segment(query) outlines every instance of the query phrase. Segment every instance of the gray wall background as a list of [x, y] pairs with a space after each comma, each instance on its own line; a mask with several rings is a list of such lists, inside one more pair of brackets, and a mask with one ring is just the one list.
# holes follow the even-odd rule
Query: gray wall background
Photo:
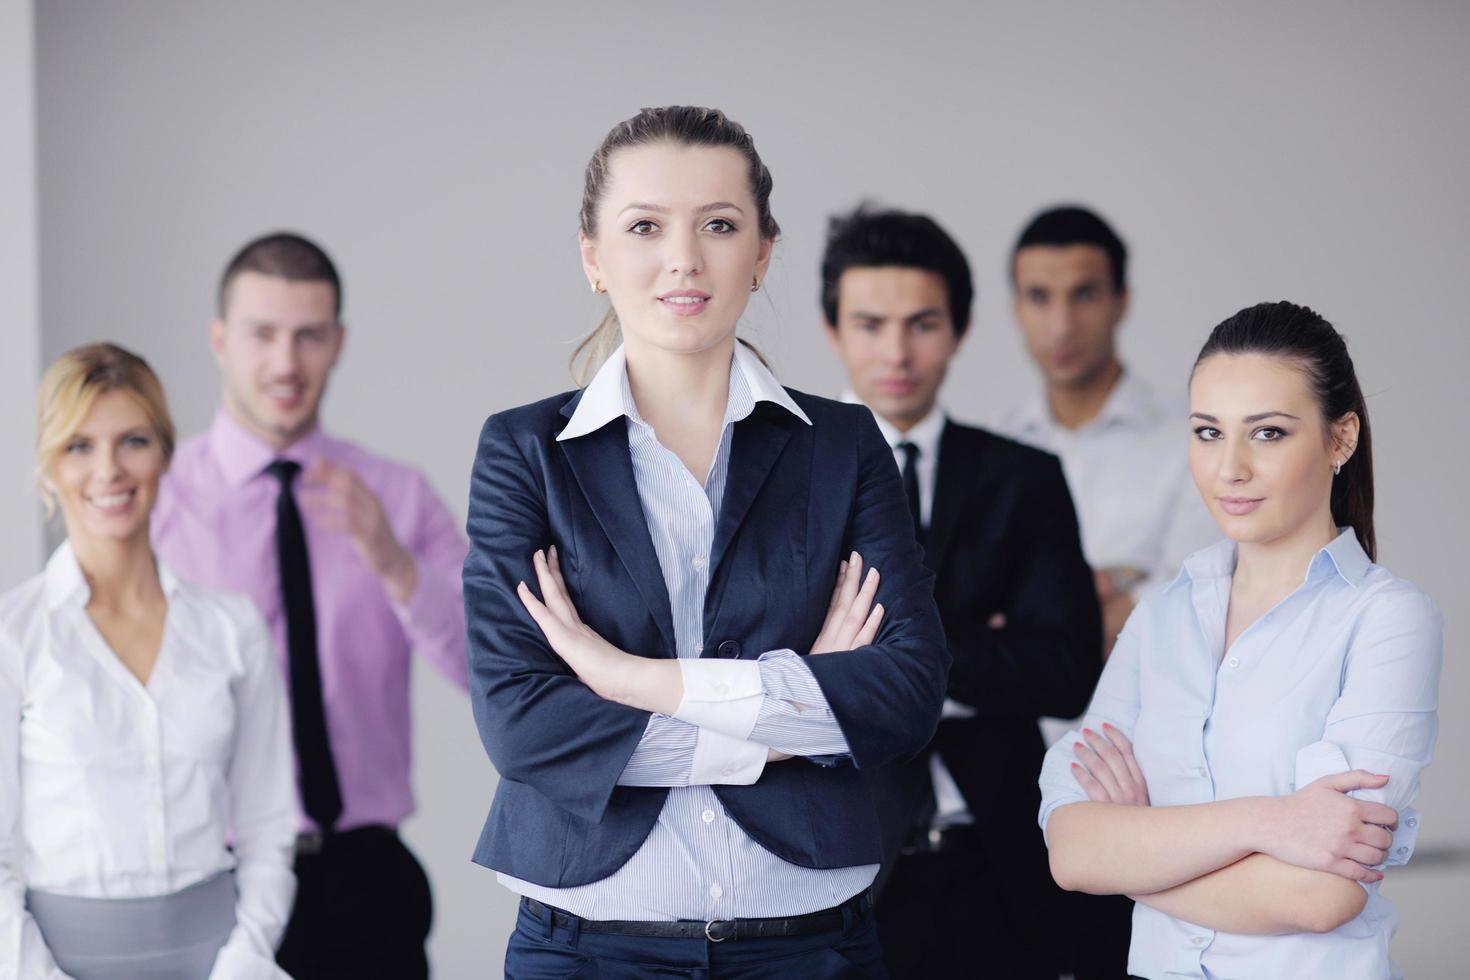
[[[1470, 6], [1452, 3], [985, 3], [507, 4], [346, 2], [219, 4], [51, 0], [34, 5], [42, 363], [80, 342], [109, 337], [143, 352], [162, 374], [184, 433], [207, 425], [218, 395], [204, 331], [220, 266], [247, 237], [282, 226], [324, 241], [344, 271], [349, 343], [325, 412], [331, 430], [421, 466], [461, 518], [476, 435], [486, 414], [568, 387], [565, 357], [601, 312], [580, 275], [574, 239], [582, 166], [608, 127], [643, 106], [679, 102], [718, 105], [749, 127], [775, 177], [774, 210], [785, 231], [766, 291], [753, 301], [746, 326], [790, 385], [831, 394], [841, 383], [818, 329], [817, 265], [826, 215], [865, 198], [932, 212], [967, 248], [979, 285], [975, 325], [945, 393], [953, 415], [983, 420], [1037, 384], [1009, 315], [1004, 263], [1011, 239], [1034, 209], [1063, 199], [1092, 203], [1115, 222], [1133, 250], [1134, 307], [1122, 338], [1126, 361], [1155, 384], [1181, 391], [1191, 358], [1212, 324], [1249, 302], [1286, 297], [1318, 307], [1350, 338], [1375, 426], [1382, 561], [1435, 595], [1447, 618], [1440, 755], [1425, 779], [1420, 857], [1386, 884], [1404, 911], [1395, 953], [1409, 977], [1455, 976], [1470, 951], [1461, 911], [1470, 873], [1466, 636], [1464, 391], [1470, 282], [1466, 266]], [[440, 977], [496, 975], [514, 901], [467, 859], [495, 785], [462, 695], [423, 668], [414, 675], [417, 814], [404, 828], [434, 879], [439, 912], [431, 952]], [[28, 4], [0, 4], [0, 145], [6, 213], [28, 216], [22, 126], [32, 103], [23, 75]], [[29, 239], [0, 254], [6, 321], [4, 393], [33, 391], [37, 341], [24, 296]], [[35, 519], [10, 502], [3, 518], [16, 546], [5, 584], [40, 566]], [[8, 426], [0, 490], [26, 485], [31, 465]]]

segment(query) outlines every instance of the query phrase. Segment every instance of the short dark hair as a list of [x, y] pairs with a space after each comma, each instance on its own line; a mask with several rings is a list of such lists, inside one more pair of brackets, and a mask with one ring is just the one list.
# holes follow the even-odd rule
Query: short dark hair
[[1035, 215], [1019, 235], [1011, 255], [1011, 278], [1014, 283], [1016, 257], [1023, 248], [1035, 246], [1064, 246], [1082, 244], [1100, 247], [1106, 254], [1110, 262], [1113, 289], [1119, 293], [1126, 289], [1127, 248], [1123, 241], [1108, 223], [1094, 212], [1082, 206], [1069, 205], [1050, 208]]
[[219, 316], [224, 317], [229, 287], [241, 273], [251, 272], [303, 282], [326, 282], [332, 286], [334, 293], [334, 314], [339, 317], [342, 309], [342, 286], [334, 264], [322, 248], [304, 237], [290, 232], [275, 232], [254, 239], [239, 250], [227, 265], [221, 277], [218, 293]]
[[947, 287], [950, 317], [957, 337], [962, 336], [970, 324], [974, 290], [969, 264], [956, 242], [932, 219], [925, 215], [894, 210], [871, 210], [868, 205], [859, 205], [853, 212], [831, 217], [821, 268], [821, 302], [828, 325], [837, 326], [839, 283], [843, 272], [852, 267], [891, 267], [914, 268], [936, 273], [944, 279]]

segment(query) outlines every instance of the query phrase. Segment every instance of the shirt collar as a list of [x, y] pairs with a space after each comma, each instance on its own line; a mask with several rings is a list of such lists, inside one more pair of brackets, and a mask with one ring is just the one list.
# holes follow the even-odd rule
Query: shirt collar
[[[44, 592], [48, 611], [55, 611], [70, 602], [85, 606], [90, 599], [90, 589], [70, 541], [65, 539], [55, 550], [46, 563], [44, 574]], [[180, 582], [169, 567], [155, 554], [155, 564], [165, 596], [171, 599], [179, 588]]]
[[263, 472], [266, 466], [276, 459], [291, 459], [304, 467], [325, 447], [326, 438], [318, 426], [285, 449], [278, 449], [248, 430], [220, 407], [207, 434], [209, 447], [227, 483], [237, 487]]
[[[1119, 425], [1153, 425], [1161, 421], [1152, 390], [1148, 384], [1125, 368], [1105, 401], [1096, 418], [1084, 427]], [[1044, 388], [1035, 392], [1019, 409], [1017, 415], [1019, 431], [1030, 433], [1060, 427], [1053, 416]]]
[[[948, 415], [937, 402], [918, 423], [903, 432], [875, 411], [873, 415], [881, 434], [890, 447], [894, 449], [902, 442], [913, 443], [918, 449], [920, 459], [933, 459], [937, 457], [940, 439]], [[850, 389], [846, 389], [841, 396], [842, 401], [851, 404], [866, 404]]]
[[[627, 384], [626, 359], [625, 349], [621, 344], [599, 369], [584, 390], [568, 422], [556, 439], [562, 441], [580, 437], [596, 431], [619, 417], [628, 417], [640, 421]], [[757, 356], [743, 344], [736, 342], [731, 370], [731, 391], [735, 391], [737, 377], [746, 387], [751, 397], [750, 410], [759, 402], [764, 401], [779, 405], [810, 426], [812, 422]], [[729, 416], [740, 408], [727, 400], [727, 421], [739, 421]], [[747, 409], [739, 419], [750, 413]]]
[[[1352, 527], [1338, 528], [1338, 536], [1315, 554], [1309, 565], [1304, 582], [1329, 570], [1336, 573], [1349, 585], [1358, 587], [1372, 563], [1362, 548]], [[1232, 575], [1236, 566], [1237, 548], [1235, 541], [1224, 539], [1187, 557], [1179, 573], [1166, 589], [1170, 591], [1184, 582]]]

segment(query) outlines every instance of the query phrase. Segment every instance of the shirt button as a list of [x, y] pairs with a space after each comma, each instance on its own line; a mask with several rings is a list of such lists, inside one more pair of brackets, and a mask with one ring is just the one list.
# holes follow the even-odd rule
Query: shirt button
[[714, 692], [719, 695], [724, 695], [728, 693], [729, 689], [729, 685], [723, 682], [716, 682], [712, 688]]
[[1229, 667], [1234, 668], [1239, 666], [1239, 662], [1238, 658], [1234, 657], [1230, 657], [1227, 663]]
[[712, 898], [719, 899], [723, 894], [723, 890], [719, 884], [712, 884], [709, 889], [709, 893]]
[[1208, 769], [1204, 767], [1200, 767], [1197, 769], [1197, 773], [1200, 778], [1206, 778], [1208, 775]]
[[722, 774], [726, 777], [731, 777], [735, 776], [737, 771], [735, 767], [731, 766], [732, 767], [727, 767], [722, 770]]
[[1411, 817], [1406, 820], [1406, 826], [1411, 829], [1416, 827], [1418, 822], [1416, 818]]
[[1191, 943], [1196, 946], [1200, 946], [1205, 942], [1204, 937], [1200, 936], [1195, 936], [1191, 938]]
[[695, 643], [693, 648], [695, 653], [698, 654], [702, 653], [703, 649], [703, 643]]
[[1400, 856], [1407, 855], [1409, 850], [1407, 846], [1401, 846], [1395, 849], [1395, 853]]
[[693, 558], [692, 563], [693, 567], [697, 570], [702, 570], [706, 564], [706, 558], [703, 556], [697, 556]]
[[703, 810], [702, 817], [703, 821], [707, 824], [711, 823], [715, 820], [715, 815], [714, 811], [710, 809]]

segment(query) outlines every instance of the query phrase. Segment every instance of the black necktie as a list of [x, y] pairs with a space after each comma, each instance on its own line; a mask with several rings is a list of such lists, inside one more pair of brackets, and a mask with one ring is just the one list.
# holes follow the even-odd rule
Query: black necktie
[[916, 444], [904, 440], [895, 447], [904, 454], [904, 463], [902, 469], [902, 480], [908, 499], [910, 513], [918, 540], [922, 545], [925, 536], [921, 518], [922, 511], [917, 469], [917, 460], [920, 450]]
[[310, 565], [303, 526], [292, 488], [294, 478], [301, 468], [297, 462], [276, 459], [265, 470], [279, 481], [276, 539], [281, 593], [286, 617], [292, 718], [301, 795], [305, 812], [324, 831], [330, 831], [344, 808], [326, 725], [317, 644], [317, 632]]

